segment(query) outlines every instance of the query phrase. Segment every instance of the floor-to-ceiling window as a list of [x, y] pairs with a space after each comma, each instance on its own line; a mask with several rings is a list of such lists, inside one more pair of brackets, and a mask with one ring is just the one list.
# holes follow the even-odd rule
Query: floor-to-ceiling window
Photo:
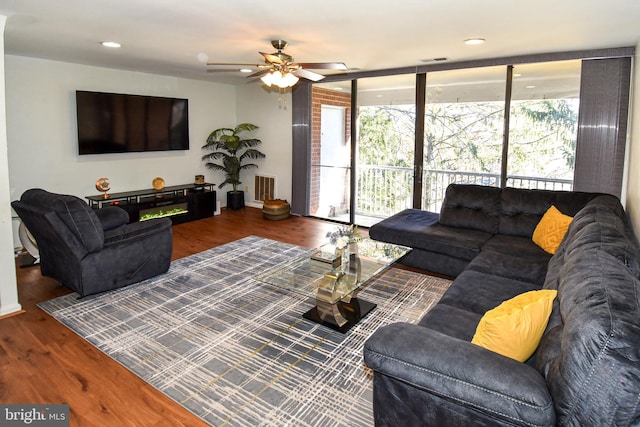
[[506, 70], [505, 66], [442, 71], [427, 73], [424, 122], [423, 187], [422, 209], [438, 212], [446, 187], [451, 183], [467, 183], [483, 185], [499, 186], [502, 157], [504, 126]]
[[581, 60], [572, 60], [518, 65], [513, 67], [512, 88], [510, 111], [506, 184], [513, 187], [558, 190], [571, 190], [573, 186], [580, 90]]
[[302, 83], [294, 93], [294, 186], [292, 207], [299, 213], [368, 225], [408, 207], [438, 211], [446, 188], [452, 182], [514, 187], [609, 192], [617, 195], [620, 190], [628, 108], [631, 58], [635, 52], [633, 47], [469, 62], [461, 65], [447, 64], [347, 75], [346, 80], [332, 75], [321, 83]]
[[370, 225], [404, 209], [412, 207], [414, 167], [415, 125], [416, 112], [415, 103], [415, 75], [396, 75], [392, 76], [365, 78], [358, 80], [357, 101], [357, 126], [355, 175], [355, 207], [354, 222], [360, 225]]
[[422, 209], [438, 212], [446, 187], [452, 183], [466, 183], [495, 186], [505, 185], [519, 188], [567, 190], [572, 189], [577, 130], [581, 61], [575, 60], [517, 65], [475, 68], [427, 73], [424, 133], [424, 164]]

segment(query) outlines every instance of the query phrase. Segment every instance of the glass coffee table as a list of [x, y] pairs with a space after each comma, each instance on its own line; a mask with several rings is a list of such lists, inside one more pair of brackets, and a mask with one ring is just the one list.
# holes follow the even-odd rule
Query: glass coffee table
[[[346, 254], [339, 255], [340, 251], [329, 245], [325, 245], [314, 251], [277, 265], [255, 277], [259, 281], [315, 299], [317, 304], [302, 316], [343, 333], [347, 331], [377, 306], [373, 303], [357, 298], [358, 292], [385, 269], [408, 253], [412, 248], [377, 241], [366, 238], [361, 241]], [[323, 256], [311, 257], [321, 252]], [[321, 257], [324, 261], [316, 260]]]

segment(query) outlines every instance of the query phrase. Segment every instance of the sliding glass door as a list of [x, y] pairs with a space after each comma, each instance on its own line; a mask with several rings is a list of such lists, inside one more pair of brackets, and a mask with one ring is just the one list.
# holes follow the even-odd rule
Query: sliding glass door
[[311, 215], [342, 222], [350, 222], [351, 190], [351, 130], [350, 121], [351, 105], [350, 82], [346, 84], [314, 85], [312, 93], [311, 181], [311, 193], [309, 211]]
[[369, 226], [404, 209], [412, 207], [414, 171], [415, 122], [416, 115], [415, 100], [415, 75], [398, 75], [392, 76], [358, 79], [357, 94], [357, 129], [355, 173], [355, 211], [354, 220], [356, 224]]

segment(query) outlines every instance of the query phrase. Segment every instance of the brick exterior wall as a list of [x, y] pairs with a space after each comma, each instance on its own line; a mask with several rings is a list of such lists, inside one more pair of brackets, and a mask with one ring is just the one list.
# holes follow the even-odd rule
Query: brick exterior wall
[[[313, 86], [312, 91], [312, 125], [311, 148], [311, 164], [316, 165], [320, 163], [321, 149], [321, 105], [327, 105], [345, 107], [346, 111], [345, 124], [345, 140], [350, 146], [351, 126], [351, 94]], [[312, 167], [311, 175], [310, 196], [310, 202], [309, 211], [311, 215], [315, 215], [319, 207], [320, 181], [320, 172], [318, 168]], [[347, 188], [345, 193], [348, 194]]]

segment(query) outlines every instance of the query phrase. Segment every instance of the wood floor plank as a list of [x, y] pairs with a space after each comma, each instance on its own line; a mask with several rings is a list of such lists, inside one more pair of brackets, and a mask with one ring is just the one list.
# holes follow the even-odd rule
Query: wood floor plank
[[[70, 292], [68, 288], [59, 286], [54, 280], [41, 277], [39, 266], [23, 268], [17, 267], [19, 301], [26, 313], [0, 320], [0, 403], [47, 404], [65, 403], [70, 405], [71, 426], [205, 426], [204, 422], [162, 394], [82, 339], [38, 308], [36, 304]], [[262, 218], [261, 210], [248, 207], [237, 211], [222, 210], [222, 215], [173, 226], [174, 244], [172, 258], [177, 259], [251, 235], [268, 238], [311, 248], [326, 243], [326, 233], [336, 227], [335, 223], [294, 216], [282, 221], [270, 221]]]

